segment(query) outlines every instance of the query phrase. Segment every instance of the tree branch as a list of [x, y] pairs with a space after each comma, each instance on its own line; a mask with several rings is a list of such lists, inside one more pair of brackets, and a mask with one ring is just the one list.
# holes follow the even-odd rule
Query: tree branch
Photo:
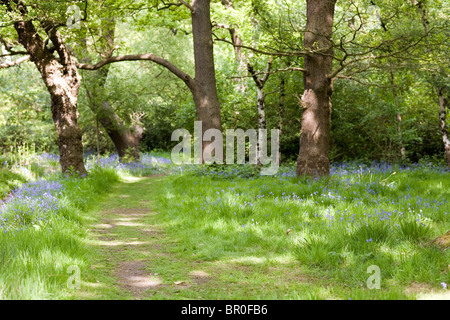
[[105, 59], [101, 61], [94, 65], [88, 64], [82, 64], [78, 63], [77, 66], [79, 69], [90, 70], [96, 70], [108, 64], [117, 62], [128, 61], [141, 61], [146, 60], [151, 61], [164, 67], [186, 83], [186, 84], [191, 90], [195, 84], [193, 78], [170, 62], [160, 57], [150, 53], [151, 54], [140, 54], [128, 55], [116, 56]]
[[270, 52], [262, 50], [248, 46], [242, 45], [237, 45], [230, 41], [223, 38], [218, 37], [213, 33], [214, 36], [217, 41], [219, 41], [227, 43], [233, 45], [234, 47], [247, 49], [252, 51], [258, 53], [271, 56], [304, 56], [309, 54], [310, 53], [305, 50], [305, 51], [282, 52]]
[[[303, 68], [295, 67], [286, 67], [288, 68], [278, 69], [268, 72], [262, 72], [254, 73], [255, 77], [257, 75], [269, 74], [273, 74], [278, 72], [295, 71], [305, 72], [307, 71]], [[253, 74], [250, 75], [240, 76], [226, 77], [229, 79], [239, 79], [244, 78], [253, 77]]]
[[13, 61], [1, 64], [0, 65], [0, 69], [2, 68], [6, 68], [21, 64], [22, 63], [29, 60], [30, 58], [30, 56], [28, 55]]

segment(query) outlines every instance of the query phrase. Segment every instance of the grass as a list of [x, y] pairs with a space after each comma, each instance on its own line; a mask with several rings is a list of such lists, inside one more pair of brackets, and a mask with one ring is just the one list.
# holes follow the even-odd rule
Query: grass
[[[260, 269], [283, 263], [294, 269], [304, 269], [305, 274], [316, 279], [326, 279], [330, 286], [344, 289], [329, 296], [342, 299], [363, 297], [377, 299], [394, 298], [406, 298], [405, 288], [419, 282], [433, 290], [442, 290], [441, 282], [450, 283], [450, 253], [432, 245], [432, 239], [450, 230], [450, 205], [447, 201], [450, 193], [450, 173], [423, 166], [417, 167], [395, 168], [336, 168], [332, 177], [314, 180], [302, 179], [282, 174], [277, 177], [241, 178], [223, 178], [216, 174], [201, 177], [190, 173], [170, 177], [158, 197], [158, 210], [163, 213], [165, 226], [181, 243], [178, 254], [186, 259], [192, 256], [199, 260], [224, 262], [231, 261], [254, 262]], [[381, 290], [368, 290], [366, 284], [368, 277], [367, 269], [372, 265], [378, 266], [381, 271]]]
[[[141, 164], [119, 164], [115, 156], [103, 158], [98, 168], [93, 157], [86, 160], [90, 174], [84, 178], [64, 178], [56, 172], [57, 159], [49, 155], [41, 155], [42, 164], [28, 163], [15, 168], [11, 165], [2, 169], [6, 178], [0, 184], [9, 188], [20, 186], [0, 209], [0, 299], [132, 299], [136, 298], [155, 299], [414, 299], [425, 293], [439, 298], [443, 292], [441, 283], [450, 283], [450, 253], [435, 246], [431, 240], [450, 229], [450, 173], [441, 168], [424, 165], [404, 167], [382, 165], [334, 164], [331, 177], [319, 179], [297, 178], [291, 167], [281, 168], [276, 176], [259, 176], [252, 167], [232, 166], [221, 167], [170, 166], [161, 154], [156, 157], [144, 154]], [[156, 286], [137, 294], [118, 283], [118, 271], [124, 262], [139, 262]], [[381, 274], [381, 290], [367, 289], [368, 267], [379, 266]], [[81, 289], [73, 291], [68, 286], [70, 266], [77, 266], [82, 276]], [[143, 178], [153, 173], [166, 173], [165, 177]], [[137, 221], [124, 213], [138, 214]], [[14, 175], [21, 176], [14, 185]]]
[[0, 212], [1, 225], [0, 232], [0, 299], [65, 299], [69, 293], [67, 282], [70, 276], [67, 272], [71, 266], [77, 266], [82, 272], [89, 267], [93, 252], [89, 251], [86, 246], [88, 236], [86, 225], [89, 220], [88, 210], [92, 208], [101, 195], [107, 192], [111, 185], [118, 180], [118, 176], [111, 169], [92, 170], [88, 177], [82, 179], [76, 178], [60, 178], [56, 180], [58, 184], [51, 184], [51, 180], [41, 180], [42, 183], [35, 184], [24, 193], [12, 198], [3, 205]]

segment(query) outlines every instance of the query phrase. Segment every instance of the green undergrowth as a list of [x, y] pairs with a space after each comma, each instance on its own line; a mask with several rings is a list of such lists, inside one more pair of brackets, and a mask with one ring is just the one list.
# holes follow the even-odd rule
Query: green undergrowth
[[[426, 168], [397, 169], [396, 171], [377, 170], [356, 172], [338, 171], [328, 178], [314, 179], [288, 177], [223, 178], [219, 175], [202, 176], [187, 174], [169, 177], [165, 186], [158, 193], [158, 209], [163, 215], [166, 228], [183, 243], [178, 254], [204, 261], [239, 261], [261, 267], [292, 264], [292, 268], [303, 268], [308, 276], [327, 280], [330, 286], [347, 289], [333, 296], [342, 299], [396, 299], [415, 298], [415, 293], [406, 294], [408, 287], [417, 283], [423, 284], [428, 290], [443, 290], [443, 284], [450, 284], [450, 252], [434, 245], [432, 240], [450, 229], [450, 173]], [[378, 266], [380, 271], [380, 290], [369, 290], [367, 282], [372, 274], [368, 271], [370, 266]]]
[[[45, 195], [31, 197], [21, 196], [11, 200], [3, 207], [0, 216], [2, 224], [0, 231], [0, 299], [65, 299], [70, 293], [71, 287], [74, 283], [70, 277], [74, 275], [77, 270], [81, 272], [89, 267], [93, 252], [85, 245], [88, 238], [88, 234], [86, 226], [92, 218], [92, 211], [114, 183], [120, 181], [117, 173], [110, 169], [93, 169], [88, 176], [83, 178], [71, 177], [54, 177], [39, 184], [39, 188], [47, 190]], [[52, 195], [51, 188], [57, 188], [56, 192]], [[37, 192], [34, 188], [30, 193]], [[47, 182], [51, 187], [46, 187]]]

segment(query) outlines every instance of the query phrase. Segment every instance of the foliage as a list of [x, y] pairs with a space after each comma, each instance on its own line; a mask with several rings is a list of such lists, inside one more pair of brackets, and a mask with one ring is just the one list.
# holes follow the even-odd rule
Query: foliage
[[[186, 171], [168, 178], [168, 182], [159, 194], [159, 210], [164, 213], [164, 219], [172, 235], [184, 242], [183, 253], [198, 260], [229, 261], [243, 260], [251, 258], [260, 261], [260, 266], [297, 261], [309, 270], [309, 274], [327, 278], [329, 283], [348, 286], [354, 292], [366, 283], [368, 265], [378, 265], [382, 271], [382, 290], [372, 290], [370, 299], [383, 299], [383, 295], [396, 291], [399, 285], [403, 286], [413, 282], [429, 283], [432, 287], [439, 288], [441, 282], [449, 283], [448, 272], [440, 272], [447, 269], [448, 251], [441, 251], [432, 244], [432, 239], [448, 230], [450, 226], [450, 207], [448, 201], [448, 171], [442, 166], [419, 165], [402, 167], [383, 164], [364, 165], [355, 163], [343, 163], [332, 167], [330, 178], [313, 179], [297, 179], [291, 168], [285, 168], [273, 177], [227, 177], [222, 170], [216, 173], [210, 170], [201, 177]], [[348, 299], [340, 294], [337, 298]]]

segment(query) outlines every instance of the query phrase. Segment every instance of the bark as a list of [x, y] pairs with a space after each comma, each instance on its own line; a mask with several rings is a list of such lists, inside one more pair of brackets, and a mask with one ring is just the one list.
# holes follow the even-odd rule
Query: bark
[[[285, 79], [284, 75], [281, 75], [280, 86], [279, 108], [278, 112], [279, 118], [278, 127], [280, 138], [280, 145], [281, 143], [281, 136], [283, 128], [283, 120], [284, 108], [285, 88]], [[279, 155], [278, 159], [281, 164], [281, 147], [279, 151]]]
[[[87, 82], [86, 89], [89, 99], [89, 106], [96, 116], [96, 118], [100, 123], [112, 141], [116, 149], [119, 156], [119, 160], [122, 162], [126, 156], [131, 156], [134, 161], [139, 161], [139, 147], [143, 132], [143, 128], [137, 123], [133, 124], [132, 128], [127, 127], [116, 113], [108, 101], [104, 99], [98, 102], [98, 97], [102, 97], [103, 88], [106, 82], [109, 71], [109, 65], [106, 65], [105, 67], [94, 71], [85, 78], [85, 83]], [[102, 38], [104, 45], [103, 50], [110, 58], [114, 50], [115, 21], [103, 21], [103, 33]], [[91, 63], [91, 58], [87, 55], [81, 59], [87, 63]], [[86, 47], [86, 43], [84, 40], [80, 42]], [[95, 81], [89, 81], [93, 79]]]
[[[77, 99], [81, 78], [76, 67], [76, 62], [70, 54], [56, 29], [52, 25], [45, 22], [40, 22], [53, 45], [53, 48], [49, 49], [39, 34], [31, 21], [24, 19], [23, 20], [14, 22], [14, 27], [18, 35], [19, 42], [23, 45], [30, 56], [30, 60], [35, 64], [38, 69], [51, 96], [51, 106], [52, 116], [58, 135], [58, 143], [61, 167], [63, 172], [67, 172], [73, 170], [81, 175], [87, 174], [83, 160], [83, 155], [82, 134], [77, 122], [78, 115], [77, 110]], [[16, 7], [22, 17], [26, 17], [26, 8], [20, 1]], [[58, 54], [59, 59], [55, 58], [53, 51]], [[8, 11], [12, 11], [11, 7], [8, 7]]]
[[[209, 129], [216, 129], [222, 132], [220, 106], [217, 93], [215, 72], [213, 46], [210, 13], [210, 0], [193, 0], [191, 13], [195, 66], [195, 85], [190, 88], [195, 102], [198, 120], [202, 122], [202, 136], [205, 131]], [[203, 141], [202, 148], [202, 163], [203, 161], [203, 151], [211, 142], [207, 141]]]
[[397, 130], [399, 139], [401, 159], [404, 160], [406, 159], [406, 150], [403, 142], [402, 127], [401, 129], [402, 121], [402, 117], [399, 111], [399, 107], [397, 91], [395, 87], [395, 78], [393, 68], [392, 61], [390, 61], [390, 79], [392, 88], [392, 92], [394, 101], [397, 111], [396, 115], [397, 123]]
[[[83, 63], [78, 64], [78, 68], [88, 70], [96, 70], [108, 64], [123, 61], [131, 61], [148, 60], [163, 66], [183, 81], [187, 85], [191, 92], [196, 106], [197, 117], [202, 123], [202, 136], [207, 129], [216, 129], [222, 132], [220, 106], [217, 93], [214, 62], [213, 44], [212, 35], [212, 26], [210, 18], [210, 0], [193, 0], [192, 5], [182, 3], [191, 10], [191, 15], [194, 49], [195, 71], [195, 77], [193, 78], [170, 62], [151, 53], [145, 54], [126, 55], [107, 58], [94, 65]], [[204, 150], [212, 141], [202, 141], [202, 162], [204, 162], [203, 155]]]
[[[257, 97], [258, 124], [258, 129], [266, 129], [265, 103], [265, 96], [264, 87], [269, 77], [269, 73], [271, 68], [272, 62], [272, 57], [270, 57], [267, 64], [266, 68], [266, 72], [262, 78], [258, 78], [254, 70], [252, 65], [248, 62], [247, 68], [253, 79], [256, 85]], [[261, 134], [259, 134], [257, 144], [257, 163], [261, 164], [262, 151], [266, 146], [266, 141]]]
[[305, 58], [304, 91], [301, 99], [303, 111], [301, 123], [302, 127], [300, 137], [300, 151], [297, 161], [296, 176], [329, 176], [329, 149], [331, 114], [331, 98], [333, 90], [330, 76], [332, 68], [332, 58], [334, 53], [331, 42], [335, 0], [307, 0], [307, 20], [304, 41], [304, 48], [311, 51]]
[[437, 89], [439, 104], [439, 114], [441, 134], [443, 140], [445, 156], [447, 165], [450, 169], [450, 141], [447, 128], [446, 119], [448, 104], [448, 96], [446, 95], [446, 91], [444, 87], [441, 87]]

